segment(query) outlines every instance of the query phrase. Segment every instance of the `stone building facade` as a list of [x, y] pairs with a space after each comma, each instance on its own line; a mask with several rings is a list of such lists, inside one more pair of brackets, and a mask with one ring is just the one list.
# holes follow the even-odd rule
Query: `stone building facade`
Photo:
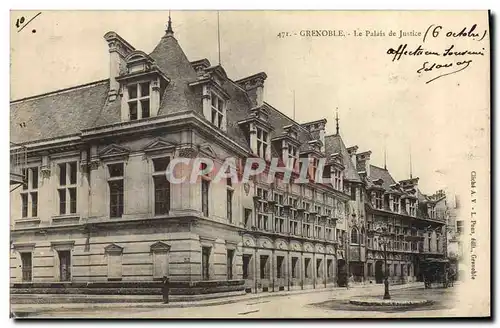
[[396, 182], [387, 169], [370, 164], [371, 151], [357, 155], [357, 165], [359, 173], [365, 183], [366, 199], [365, 207], [367, 216], [366, 223], [367, 227], [366, 242], [367, 246], [366, 279], [373, 283], [382, 283], [387, 272], [390, 283], [403, 283], [415, 281], [423, 281], [423, 270], [428, 260], [442, 262], [446, 262], [446, 221], [444, 217], [436, 215], [436, 198], [427, 196], [421, 193], [418, 187], [418, 178], [412, 178]]
[[[266, 74], [262, 72], [239, 80], [232, 80], [221, 65], [213, 65], [206, 59], [189, 61], [175, 38], [170, 21], [166, 32], [152, 52], [148, 54], [135, 48], [114, 31], [103, 36], [109, 47], [109, 75], [108, 79], [11, 102], [11, 153], [15, 154], [11, 176], [11, 248], [10, 263], [11, 284], [48, 283], [136, 283], [160, 281], [163, 275], [190, 288], [200, 282], [215, 282], [213, 292], [242, 290], [256, 292], [317, 288], [361, 282], [380, 282], [382, 253], [377, 227], [385, 224], [391, 237], [388, 258], [391, 281], [400, 282], [419, 280], [419, 264], [423, 257], [444, 255], [443, 219], [434, 215], [436, 200], [419, 193], [417, 178], [396, 182], [387, 170], [370, 164], [370, 151], [358, 152], [358, 146], [346, 147], [340, 135], [338, 121], [335, 134], [327, 135], [325, 119], [299, 124], [263, 100]], [[204, 168], [202, 158], [211, 159], [220, 170], [229, 157], [238, 163], [238, 178], [242, 176], [241, 168], [254, 158], [266, 159], [266, 169], [248, 181], [217, 180], [215, 171], [208, 171], [195, 179], [174, 183], [166, 176], [185, 177]], [[307, 158], [307, 182], [287, 183], [286, 174], [296, 179], [303, 168], [299, 161]], [[280, 172], [268, 179], [275, 158]], [[185, 160], [171, 172], [167, 172], [171, 161]], [[315, 177], [319, 175], [330, 182], [320, 184]], [[321, 173], [320, 160], [326, 165]]]
[[[260, 73], [235, 81], [227, 76], [222, 66], [210, 64], [207, 59], [189, 61], [175, 38], [170, 22], [166, 32], [152, 52], [148, 54], [135, 48], [115, 32], [109, 32], [103, 37], [109, 46], [110, 68], [108, 79], [11, 102], [11, 153], [23, 149], [27, 156], [22, 168], [24, 182], [11, 192], [11, 283], [150, 282], [168, 276], [174, 282], [218, 281], [222, 282], [241, 281], [248, 293], [309, 288], [323, 288], [337, 284], [339, 260], [346, 260], [345, 242], [350, 218], [361, 218], [364, 207], [352, 200], [352, 192], [361, 197], [361, 182], [345, 148], [327, 147], [325, 119], [301, 124], [289, 118], [263, 100], [263, 91], [266, 74]], [[234, 158], [242, 163], [254, 157], [295, 161], [292, 176], [299, 173], [298, 158], [308, 158], [312, 169], [308, 178], [314, 177], [319, 158], [327, 162], [322, 176], [332, 179], [332, 183], [284, 183], [278, 174], [271, 182], [260, 174], [245, 184], [225, 179], [215, 182], [213, 172], [179, 183], [172, 183], [166, 177], [170, 161], [181, 158], [188, 159], [188, 165], [177, 165], [171, 175], [181, 177], [198, 164], [197, 158], [209, 158], [222, 167], [225, 158]]]

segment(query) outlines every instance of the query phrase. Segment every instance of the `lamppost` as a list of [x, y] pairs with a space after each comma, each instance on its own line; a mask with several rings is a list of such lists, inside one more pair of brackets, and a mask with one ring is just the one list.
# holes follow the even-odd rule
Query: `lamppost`
[[388, 245], [390, 241], [390, 237], [387, 226], [383, 226], [376, 229], [379, 235], [379, 245], [383, 247], [384, 257], [384, 269], [385, 273], [384, 286], [385, 286], [384, 291], [384, 295], [383, 299], [391, 299], [389, 292], [388, 270], [387, 263], [387, 245]]

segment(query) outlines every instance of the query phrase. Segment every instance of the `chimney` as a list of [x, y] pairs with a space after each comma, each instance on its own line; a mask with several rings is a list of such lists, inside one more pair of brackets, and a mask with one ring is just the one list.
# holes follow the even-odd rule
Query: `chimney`
[[108, 95], [108, 99], [110, 102], [115, 100], [119, 92], [120, 85], [116, 78], [122, 73], [126, 70], [125, 58], [129, 54], [136, 49], [116, 33], [111, 31], [104, 35], [104, 39], [107, 41], [109, 49], [110, 57], [109, 68], [110, 66], [109, 75], [110, 85]]
[[366, 151], [355, 155], [357, 156], [356, 157], [357, 165], [356, 165], [358, 172], [365, 172], [367, 177], [370, 177], [370, 161], [371, 151]]
[[355, 168], [357, 166], [356, 159], [356, 155], [358, 148], [358, 146], [356, 145], [354, 146], [350, 146], [352, 147], [347, 148], [348, 153], [351, 161]]
[[236, 82], [239, 86], [246, 90], [250, 97], [254, 102], [254, 106], [258, 107], [262, 106], [264, 102], [263, 96], [264, 90], [264, 81], [268, 78], [265, 72], [261, 72], [237, 81]]
[[327, 121], [326, 119], [322, 119], [320, 120], [314, 121], [301, 124], [301, 126], [308, 130], [311, 133], [312, 137], [321, 142], [321, 152], [325, 152], [325, 143], [326, 125]]

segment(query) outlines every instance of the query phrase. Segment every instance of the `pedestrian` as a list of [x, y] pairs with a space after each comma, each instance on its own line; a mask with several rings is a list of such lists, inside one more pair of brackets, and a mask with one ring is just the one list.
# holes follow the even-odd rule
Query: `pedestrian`
[[168, 304], [169, 302], [169, 278], [166, 276], [164, 276], [162, 280], [163, 284], [162, 289], [163, 298], [163, 302], [164, 304]]

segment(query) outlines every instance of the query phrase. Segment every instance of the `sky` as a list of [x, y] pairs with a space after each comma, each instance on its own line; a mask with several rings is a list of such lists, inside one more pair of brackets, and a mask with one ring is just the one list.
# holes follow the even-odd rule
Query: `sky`
[[[416, 14], [407, 12], [357, 12], [287, 11], [247, 12], [221, 11], [219, 15], [221, 63], [230, 78], [235, 80], [263, 71], [268, 75], [265, 85], [264, 100], [292, 118], [295, 106], [295, 118], [299, 123], [327, 118], [327, 135], [335, 132], [335, 113], [337, 109], [340, 117], [340, 132], [347, 147], [357, 145], [360, 151], [372, 150], [371, 164], [383, 167], [385, 148], [388, 168], [396, 180], [409, 179], [411, 153], [413, 177], [420, 177], [419, 185], [423, 192], [432, 193], [438, 189], [465, 190], [473, 169], [489, 176], [489, 50], [486, 39], [482, 42], [465, 38], [444, 38], [445, 31], [460, 31], [463, 27], [478, 23], [478, 30], [487, 28], [485, 12], [441, 13], [431, 12]], [[44, 11], [19, 32], [15, 27], [17, 20], [25, 16], [25, 22], [38, 12], [13, 12], [11, 16], [11, 100], [103, 79], [109, 78], [109, 58], [108, 47], [103, 37], [106, 32], [115, 31], [137, 49], [150, 53], [163, 35], [168, 18], [168, 11]], [[190, 61], [206, 58], [213, 64], [218, 63], [217, 11], [172, 11], [171, 15], [176, 38]], [[417, 70], [430, 58], [405, 58], [394, 62], [386, 53], [389, 48], [397, 48], [401, 43], [415, 49], [418, 45], [438, 51], [452, 44], [458, 49], [484, 49], [485, 56], [476, 58], [466, 70], [425, 84], [435, 73], [418, 74]], [[388, 35], [390, 31], [424, 33], [429, 25], [440, 23], [443, 27], [443, 34], [424, 43], [421, 37], [411, 36], [401, 39]], [[301, 37], [301, 30], [344, 30], [345, 37]], [[291, 36], [279, 38], [279, 32], [288, 32]], [[354, 31], [363, 35], [355, 38]]]

